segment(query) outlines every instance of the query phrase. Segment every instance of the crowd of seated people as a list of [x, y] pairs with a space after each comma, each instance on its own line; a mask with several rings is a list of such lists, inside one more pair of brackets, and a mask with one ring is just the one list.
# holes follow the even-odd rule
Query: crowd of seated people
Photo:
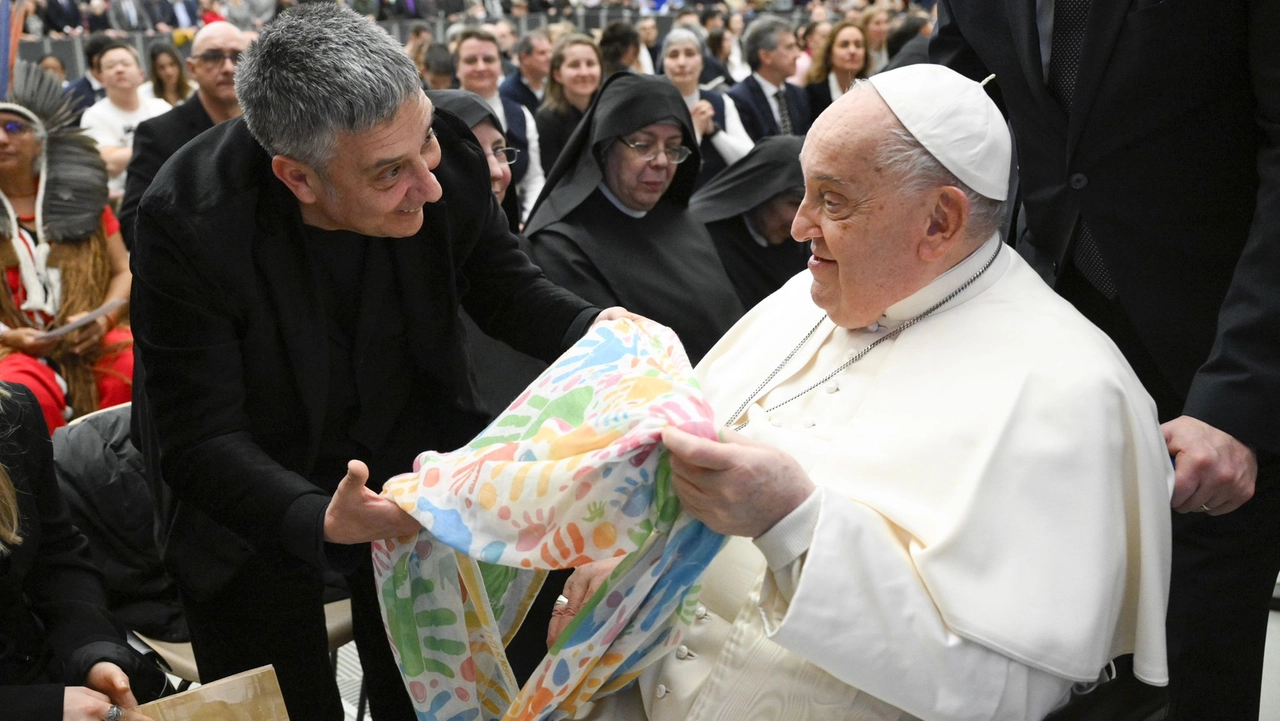
[[[824, 427], [855, 428], [854, 415], [873, 405], [870, 386], [817, 372], [856, 363], [885, 337], [907, 348], [929, 287], [964, 293], [958, 273], [1019, 272], [1018, 259], [976, 263], [994, 234], [1015, 245], [1052, 285], [1061, 267], [1117, 264], [1119, 274], [1134, 272], [1114, 250], [1086, 250], [1095, 218], [1111, 217], [1098, 200], [1065, 201], [1048, 212], [1017, 192], [1017, 166], [1006, 187], [976, 190], [893, 102], [894, 80], [909, 66], [942, 61], [976, 81], [996, 54], [955, 44], [974, 31], [953, 17], [958, 1], [818, 0], [774, 13], [767, 2], [657, 3], [576, 0], [338, 0], [350, 12], [325, 15], [296, 0], [36, 0], [15, 5], [24, 39], [71, 38], [83, 52], [84, 74], [69, 73], [65, 56], [50, 54], [14, 70], [8, 102], [0, 103], [0, 423], [20, 430], [18, 441], [31, 445], [86, 413], [135, 401], [133, 439], [157, 496], [157, 523], [176, 532], [171, 566], [184, 600], [194, 610], [196, 655], [218, 677], [238, 671], [250, 633], [216, 644], [225, 627], [240, 622], [226, 598], [272, 577], [282, 599], [290, 583], [347, 587], [370, 579], [366, 544], [382, 535], [341, 525], [328, 505], [360, 474], [347, 470], [346, 457], [373, 458], [366, 493], [376, 492], [393, 469], [410, 470], [410, 451], [463, 442], [515, 399], [591, 322], [633, 313], [671, 328], [713, 395], [752, 346], [787, 337], [790, 329], [776, 309], [789, 305], [827, 313], [800, 381], [732, 376], [760, 405], [747, 436], [722, 436], [747, 459], [762, 443], [786, 450], [820, 490], [769, 518], [780, 533], [708, 577], [761, 606], [763, 624], [746, 624], [761, 655], [777, 662], [777, 678], [801, 678], [871, 718], [922, 708], [940, 718], [971, 718], [956, 700], [913, 691], [889, 709], [857, 687], [860, 671], [769, 641], [802, 613], [822, 610], [805, 580], [833, 561], [808, 545], [857, 527], [864, 512], [885, 523], [883, 544], [918, 554], [915, 509], [896, 517], [891, 503], [852, 510], [830, 501]], [[301, 134], [319, 133], [314, 154], [296, 158], [243, 113], [242, 70], [259, 36], [279, 38], [280, 27], [314, 16], [328, 29], [359, 16], [381, 44], [368, 56], [393, 69], [377, 102], [341, 97], [355, 91], [339, 69], [323, 81], [335, 94], [335, 109], [301, 103], [313, 116], [332, 119], [297, 121]], [[13, 688], [56, 683], [80, 718], [117, 720], [141, 699], [159, 693], [152, 667], [113, 648], [120, 628], [101, 607], [108, 603], [90, 581], [80, 610], [107, 652], [95, 663], [41, 614], [61, 611], [39, 596], [48, 590], [26, 591], [24, 619], [37, 618], [38, 633], [23, 626], [24, 657], [33, 649], [59, 662], [30, 668], [11, 662], [0, 644], [0, 697], [52, 709], [48, 688], [18, 694]], [[1108, 289], [1084, 270], [1061, 281], [1096, 288], [1087, 302], [1060, 292], [1115, 340], [1124, 356], [1112, 371], [1124, 402], [1124, 443], [1150, 442], [1144, 386], [1166, 426], [1196, 388], [1192, 361], [1130, 351], [1159, 342], [1161, 330], [1133, 328], [1125, 313], [1142, 312], [1145, 301]], [[927, 587], [907, 600], [911, 609], [934, 609], [938, 646], [955, 655], [938, 678], [938, 693], [964, 688], [965, 653], [976, 645], [974, 668], [1005, 668], [1026, 699], [1006, 689], [985, 699], [991, 719], [1032, 710], [1040, 717], [1074, 697], [1053, 661], [1026, 663], [1016, 649], [959, 629], [957, 598], [939, 599]], [[1177, 456], [1176, 511], [1231, 518], [1245, 491], [1209, 494], [1201, 477], [1229, 475], [1248, 490], [1275, 475], [1275, 449], [1243, 422], [1234, 428], [1248, 443], [1209, 427], [1188, 441], [1179, 427], [1165, 428], [1168, 455]], [[84, 543], [59, 515], [61, 500], [39, 486], [43, 468], [24, 469], [43, 449], [8, 456], [0, 444], [0, 558], [47, 551], [28, 530], [32, 513], [61, 535], [58, 572], [91, 576], [81, 557]], [[730, 718], [705, 710], [726, 695], [768, 694], [770, 670], [744, 665], [735, 682], [681, 681], [683, 665], [663, 664], [632, 688], [633, 701], [610, 700], [593, 713], [599, 718]], [[552, 573], [508, 647], [511, 668], [522, 683], [538, 666], [549, 641], [545, 629], [613, 567]], [[337, 707], [313, 638], [279, 663], [286, 704], [322, 719]], [[1133, 707], [1147, 708], [1162, 681], [1163, 638], [1157, 644], [1149, 629], [1116, 629], [1114, 657], [1138, 652], [1137, 679], [1133, 660], [1120, 662], [1121, 680], [1139, 688]], [[925, 236], [958, 228], [946, 246], [921, 241], [913, 258], [896, 257], [886, 244], [855, 251], [832, 246], [891, 216], [902, 223], [923, 219]], [[840, 300], [791, 291], [826, 272], [849, 294], [856, 281], [884, 290], [877, 318], [847, 316]], [[1060, 14], [1052, 42], [1039, 39], [1033, 64], [1048, 88], [1044, 107], [1061, 113], [1081, 112], [1061, 93], [1062, 38], [1071, 19]], [[392, 659], [368, 650], [381, 639], [372, 594], [358, 592], [356, 634], [366, 672], [397, 690]], [[229, 501], [204, 470], [175, 470], [180, 460], [195, 467], [234, 454], [243, 494]], [[801, 417], [812, 398], [766, 413], [815, 389], [838, 398], [858, 398], [849, 418]], [[1232, 376], [1229, 337], [1213, 346], [1217, 364], [1241, 384], [1267, 376], [1266, 362], [1250, 358]], [[419, 257], [390, 242], [419, 209], [422, 239], [448, 237]], [[212, 254], [221, 217], [236, 218], [235, 231], [273, 239]], [[710, 527], [760, 539], [771, 529], [725, 520], [704, 508]], [[688, 470], [716, 453], [683, 438], [671, 442]], [[289, 375], [300, 355], [321, 358], [292, 371], [317, 387], [248, 379], [263, 361], [263, 378]], [[899, 199], [955, 185], [969, 196], [939, 193], [932, 214]], [[766, 569], [758, 591], [738, 587], [744, 557]], [[1085, 164], [1065, 182], [1082, 197], [1099, 182]], [[299, 49], [253, 61], [301, 69], [308, 63]], [[412, 701], [398, 693], [373, 703], [393, 721]], [[1169, 626], [1172, 656], [1204, 626]], [[408, 139], [431, 116], [437, 130], [417, 149]], [[259, 117], [297, 119], [258, 96]], [[876, 169], [875, 184], [825, 159]], [[582, 8], [630, 11], [582, 24]], [[947, 266], [905, 293], [907, 274]], [[1215, 314], [1226, 292], [1226, 280], [1204, 293]], [[743, 499], [718, 500], [735, 513], [759, 512]], [[1239, 283], [1258, 282], [1260, 264], [1243, 264]], [[243, 509], [259, 473], [269, 489]], [[1048, 239], [1033, 229], [1078, 218]], [[411, 405], [441, 408], [426, 419], [411, 419]], [[1260, 110], [1263, 139], [1275, 143], [1270, 116]], [[226, 564], [201, 579], [200, 558]], [[991, 136], [1011, 131], [1019, 143], [1020, 114]], [[235, 205], [251, 187], [256, 214]], [[382, 387], [421, 374], [410, 391]], [[287, 626], [319, 606], [273, 619]], [[1174, 685], [1190, 661], [1169, 662]], [[406, 274], [412, 267], [429, 277], [423, 288]], [[708, 467], [682, 473], [693, 487]], [[814, 704], [794, 718], [822, 718]], [[286, 409], [307, 421], [287, 428]], [[817, 446], [788, 434], [816, 433]], [[1042, 170], [1024, 170], [1031, 182], [1043, 182]], [[1275, 182], [1264, 165], [1256, 185]], [[404, 521], [384, 507], [381, 522]], [[1108, 355], [1088, 345], [1089, 362]]]

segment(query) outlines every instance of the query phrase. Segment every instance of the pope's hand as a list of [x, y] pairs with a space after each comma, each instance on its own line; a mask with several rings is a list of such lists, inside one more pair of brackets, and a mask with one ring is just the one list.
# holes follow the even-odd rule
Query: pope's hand
[[593, 324], [625, 318], [636, 322], [647, 321], [650, 319], [631, 312], [620, 306], [615, 306], [603, 310], [596, 318]]
[[331, 543], [352, 544], [416, 534], [422, 527], [414, 518], [400, 508], [396, 503], [373, 492], [366, 487], [369, 473], [366, 463], [356, 460], [348, 462], [348, 472], [340, 482], [326, 511], [324, 518], [324, 540]]
[[674, 489], [685, 510], [713, 530], [723, 534], [757, 538], [806, 500], [816, 487], [793, 457], [771, 446], [753, 441], [731, 431], [723, 431], [723, 442], [705, 439], [670, 426], [663, 430], [663, 441], [671, 454], [671, 465]]
[[1253, 496], [1258, 467], [1255, 452], [1230, 435], [1192, 417], [1182, 416], [1161, 425], [1169, 452], [1175, 462], [1175, 485], [1171, 506], [1180, 513], [1207, 510], [1210, 515], [1221, 515], [1236, 510]]
[[552, 617], [549, 623], [546, 642], [549, 649], [574, 618], [584, 603], [592, 597], [625, 556], [616, 557], [597, 561], [578, 567], [566, 582], [563, 593], [567, 602], [557, 603], [552, 612]]

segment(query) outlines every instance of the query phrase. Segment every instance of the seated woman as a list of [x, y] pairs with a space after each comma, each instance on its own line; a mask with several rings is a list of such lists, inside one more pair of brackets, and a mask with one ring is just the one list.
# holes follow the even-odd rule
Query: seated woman
[[689, 111], [679, 91], [664, 79], [621, 72], [608, 80], [567, 145], [526, 228], [530, 255], [550, 279], [602, 308], [617, 305], [671, 327], [679, 335], [691, 360], [696, 363], [744, 311], [705, 228], [690, 217], [687, 208], [701, 160]]
[[806, 270], [811, 255], [808, 243], [798, 243], [792, 238], [791, 227], [804, 194], [804, 184], [800, 161], [803, 138], [796, 136], [773, 136], [762, 139], [746, 157], [735, 163], [694, 194], [689, 206], [689, 214], [707, 227], [726, 270], [744, 307], [748, 310], [780, 288], [793, 276]]
[[188, 79], [182, 57], [174, 47], [167, 43], [158, 43], [151, 46], [148, 52], [149, 58], [149, 80], [138, 87], [139, 97], [161, 99], [174, 106], [186, 100], [196, 89], [196, 85]]
[[[77, 126], [70, 124], [58, 83], [37, 66], [21, 63], [15, 70], [15, 84], [8, 102], [0, 103], [0, 195], [4, 196], [0, 232], [8, 236], [8, 242], [0, 241], [0, 265], [7, 288], [0, 290], [0, 381], [22, 383], [35, 393], [50, 431], [66, 423], [67, 418], [130, 400], [133, 369], [132, 331], [115, 325], [124, 317], [131, 286], [128, 258], [114, 215], [107, 208], [107, 173], [99, 153]], [[73, 322], [115, 300], [121, 304], [65, 337], [50, 339], [45, 332]]]
[[543, 101], [534, 118], [540, 141], [541, 164], [548, 177], [572, 133], [591, 104], [601, 82], [602, 63], [600, 50], [589, 36], [575, 33], [562, 38], [556, 45], [551, 61]]
[[855, 80], [868, 77], [869, 64], [863, 30], [857, 23], [845, 20], [837, 24], [814, 56], [814, 62], [805, 76], [805, 90], [809, 101], [811, 117], [815, 119], [828, 107], [851, 87]]
[[681, 93], [691, 114], [702, 160], [702, 166], [695, 187], [700, 187], [730, 164], [735, 163], [751, 150], [753, 142], [742, 123], [734, 103], [715, 91], [701, 89], [698, 82], [703, 70], [705, 52], [700, 37], [687, 28], [676, 27], [669, 32], [663, 44], [662, 59], [662, 71]]
[[101, 578], [91, 559], [85, 538], [72, 524], [55, 478], [49, 434], [34, 396], [23, 386], [0, 383], [0, 431], [6, 439], [0, 446], [0, 586], [0, 704], [4, 717], [29, 721], [62, 721], [66, 719], [141, 720], [141, 714], [124, 715], [122, 711], [159, 696], [166, 683], [162, 672], [127, 645], [123, 630], [107, 610]]

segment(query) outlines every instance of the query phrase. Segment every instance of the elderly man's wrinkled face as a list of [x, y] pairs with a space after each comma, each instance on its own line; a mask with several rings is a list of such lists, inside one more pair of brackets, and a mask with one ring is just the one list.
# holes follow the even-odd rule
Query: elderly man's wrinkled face
[[683, 135], [680, 128], [670, 124], [660, 123], [651, 125], [621, 138], [606, 149], [604, 175], [606, 186], [626, 207], [638, 211], [650, 211], [670, 187], [678, 166], [669, 156], [682, 152]]
[[337, 139], [335, 156], [327, 165], [327, 192], [320, 193], [312, 207], [304, 206], [304, 221], [322, 229], [355, 231], [372, 237], [409, 237], [422, 229], [424, 204], [439, 201], [443, 191], [433, 172], [441, 160], [441, 149], [432, 129], [433, 107], [425, 95], [420, 94], [404, 103], [394, 119], [361, 134], [343, 134]]
[[813, 277], [811, 297], [839, 327], [851, 328], [864, 327], [878, 320], [887, 308], [920, 288], [923, 269], [917, 250], [929, 227], [931, 202], [927, 193], [905, 193], [897, 190], [898, 180], [879, 165], [877, 150], [887, 131], [897, 123], [889, 108], [871, 87], [861, 87], [846, 95], [819, 118], [807, 136], [801, 155], [806, 191], [792, 227], [792, 236], [798, 240], [813, 239], [809, 268]]

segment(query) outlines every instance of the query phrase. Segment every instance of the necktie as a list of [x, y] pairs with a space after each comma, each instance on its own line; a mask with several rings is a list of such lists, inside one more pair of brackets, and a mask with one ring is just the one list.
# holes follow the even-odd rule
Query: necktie
[[[1069, 114], [1073, 102], [1083, 38], [1091, 0], [1056, 0], [1055, 5], [1047, 87], [1050, 93]], [[1118, 292], [1087, 224], [1081, 219], [1074, 231], [1073, 263], [1087, 281], [1109, 300], [1114, 299]]]
[[125, 10], [128, 17], [130, 29], [135, 28], [138, 26], [137, 17], [135, 8], [131, 0], [125, 0]]
[[775, 95], [778, 107], [779, 115], [780, 135], [791, 135], [793, 131], [789, 112], [789, 108], [786, 99], [785, 89], [779, 89]]

